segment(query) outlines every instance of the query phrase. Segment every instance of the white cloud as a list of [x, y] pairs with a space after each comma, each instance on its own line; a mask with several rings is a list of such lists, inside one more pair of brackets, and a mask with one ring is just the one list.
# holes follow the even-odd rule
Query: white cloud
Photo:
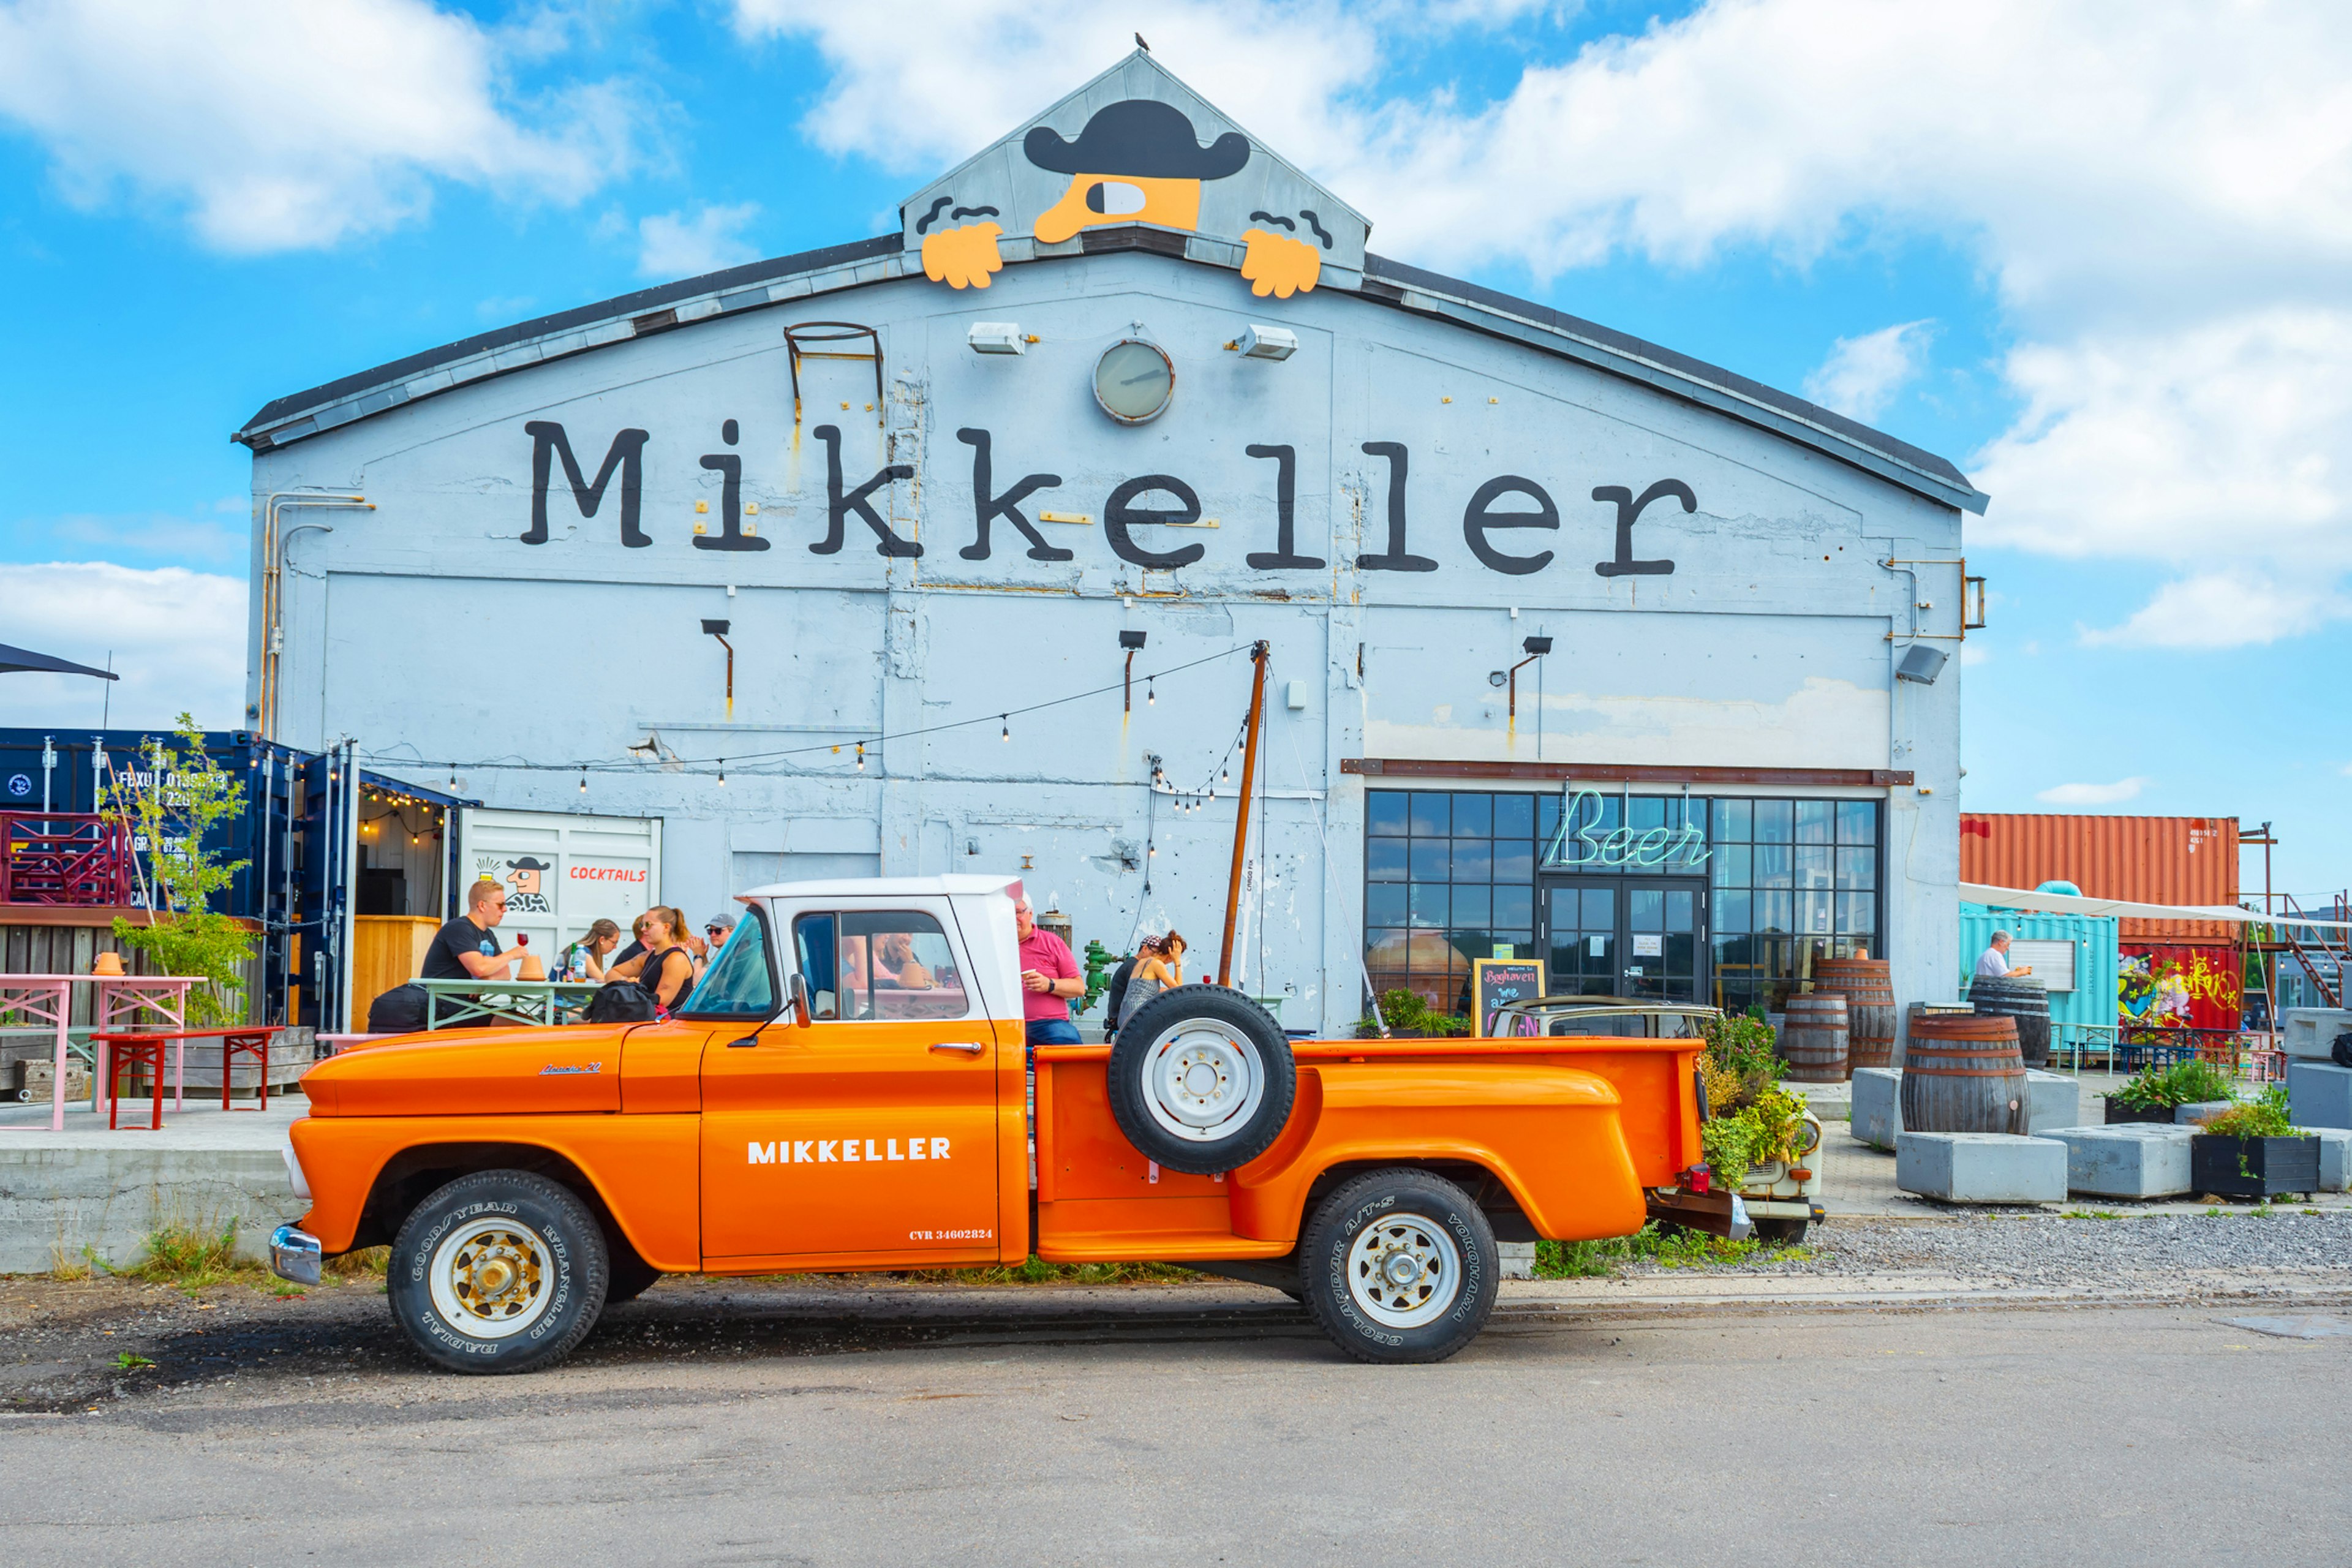
[[[1496, 9], [1196, 0], [1111, 13], [1080, 0], [982, 0], [878, 9], [736, 0], [740, 31], [805, 37], [833, 69], [805, 129], [824, 146], [925, 174], [971, 153], [1121, 55], [1140, 26], [1164, 61], [1262, 138], [1370, 214], [1381, 252], [1437, 267], [1524, 266], [1541, 278], [1630, 252], [1666, 265], [1696, 265], [1749, 245], [1800, 265], [1844, 243], [1935, 237], [1978, 262], [2021, 336], [2004, 368], [2028, 412], [1973, 461], [1995, 510], [1970, 535], [2024, 549], [2188, 568], [2221, 545], [2273, 582], [2314, 583], [2300, 629], [2343, 612], [2352, 564], [2352, 467], [2330, 460], [2352, 431], [2352, 36], [2329, 6], [2145, 0], [2121, 32], [2111, 8], [2016, 0], [1941, 7], [1855, 0], [1713, 0], [1676, 22], [1592, 43], [1566, 62], [1533, 66], [1496, 102], [1377, 97], [1384, 70], [1417, 60], [1435, 33], [1496, 19]], [[1821, 394], [1857, 409], [1882, 402], [1906, 368], [1889, 350], [1920, 346], [1899, 334], [1822, 367]], [[2168, 603], [2168, 618], [2221, 616], [2168, 645], [2222, 647], [2246, 631], [2219, 595]]]
[[2267, 644], [2311, 631], [2352, 611], [2341, 594], [2326, 585], [2325, 579], [2282, 582], [2257, 572], [2238, 569], [2196, 574], [2164, 585], [2146, 605], [2119, 626], [2109, 629], [2084, 628], [2081, 637], [2088, 644], [2182, 649], [2210, 649]]
[[1974, 668], [1991, 662], [1994, 656], [1991, 650], [1977, 643], [1964, 643], [1960, 650], [1960, 662], [1963, 668]]
[[509, 47], [523, 55], [544, 44], [534, 34], [499, 35], [421, 0], [214, 0], [193, 5], [164, 0], [24, 0], [0, 6], [0, 118], [19, 121], [47, 145], [66, 194], [82, 205], [101, 205], [121, 186], [185, 212], [203, 243], [235, 253], [317, 247], [397, 226], [425, 211], [437, 179], [483, 186], [515, 199], [578, 200], [626, 162], [637, 116], [625, 91], [615, 83], [580, 84], [542, 103], [515, 104], [501, 76]]
[[757, 202], [738, 205], [702, 206], [690, 220], [682, 211], [647, 216], [639, 223], [640, 255], [638, 266], [641, 275], [667, 280], [692, 277], [758, 258], [760, 250], [739, 234], [761, 211]]
[[121, 680], [110, 684], [85, 676], [0, 674], [0, 697], [11, 725], [94, 728], [104, 715], [116, 727], [166, 728], [184, 710], [205, 728], [231, 729], [242, 725], [247, 597], [244, 578], [196, 573], [174, 567], [142, 571], [97, 562], [10, 565], [9, 642], [96, 668], [106, 668], [110, 653]]
[[1923, 371], [1934, 332], [1934, 322], [1924, 320], [1893, 325], [1855, 338], [1839, 338], [1822, 364], [1808, 376], [1803, 388], [1806, 396], [1830, 409], [1864, 422], [1875, 419], [1897, 393]]
[[2038, 793], [2035, 799], [2050, 805], [2070, 806], [2092, 806], [2119, 804], [2137, 798], [2152, 780], [2143, 776], [2134, 776], [2108, 784], [2074, 783], [2060, 784]]

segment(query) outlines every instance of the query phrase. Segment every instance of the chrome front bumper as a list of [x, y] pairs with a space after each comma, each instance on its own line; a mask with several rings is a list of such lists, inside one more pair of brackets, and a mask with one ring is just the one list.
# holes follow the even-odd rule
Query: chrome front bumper
[[273, 1231], [270, 1240], [270, 1265], [272, 1272], [278, 1277], [298, 1284], [315, 1286], [320, 1284], [323, 1260], [322, 1246], [317, 1238], [291, 1226], [280, 1226]]

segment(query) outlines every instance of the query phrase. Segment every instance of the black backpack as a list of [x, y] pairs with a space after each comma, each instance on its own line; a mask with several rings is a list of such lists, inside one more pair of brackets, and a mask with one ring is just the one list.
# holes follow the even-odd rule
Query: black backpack
[[656, 1007], [653, 995], [633, 980], [615, 980], [604, 984], [593, 996], [584, 1015], [586, 1022], [602, 1024], [649, 1022], [657, 1018]]
[[1106, 996], [1105, 1033], [1107, 1037], [1116, 1033], [1122, 1000], [1139, 958], [1139, 954], [1128, 956], [1117, 968], [1108, 983]]
[[377, 996], [371, 1004], [367, 1016], [367, 1029], [370, 1034], [401, 1034], [422, 1031], [426, 1027], [428, 993], [419, 984], [410, 983], [394, 988]]

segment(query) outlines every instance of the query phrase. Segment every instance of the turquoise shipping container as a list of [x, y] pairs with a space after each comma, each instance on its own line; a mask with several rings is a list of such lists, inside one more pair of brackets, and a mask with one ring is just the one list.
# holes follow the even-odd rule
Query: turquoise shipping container
[[1998, 910], [1964, 900], [1959, 905], [1958, 987], [1964, 998], [1976, 964], [1996, 929], [2009, 931], [2012, 937], [2011, 964], [2032, 964], [2035, 976], [2048, 983], [2053, 1030], [2053, 1067], [2057, 1055], [2078, 1047], [2099, 1050], [2109, 1045], [2118, 1009], [2119, 923], [2118, 919]]

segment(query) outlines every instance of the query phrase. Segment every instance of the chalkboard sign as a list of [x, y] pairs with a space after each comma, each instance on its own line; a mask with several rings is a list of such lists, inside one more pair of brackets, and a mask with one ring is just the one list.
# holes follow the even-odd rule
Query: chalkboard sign
[[1493, 1033], [1493, 1010], [1508, 1003], [1533, 999], [1543, 994], [1544, 968], [1541, 960], [1474, 959], [1473, 994], [1475, 1004], [1476, 1033], [1482, 1037]]

